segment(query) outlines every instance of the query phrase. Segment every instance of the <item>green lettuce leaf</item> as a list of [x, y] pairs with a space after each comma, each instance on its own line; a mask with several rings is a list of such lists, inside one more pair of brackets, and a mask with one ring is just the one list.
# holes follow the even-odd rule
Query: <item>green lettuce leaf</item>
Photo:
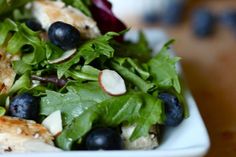
[[6, 101], [8, 97], [8, 95], [4, 93], [1, 93], [0, 96], [0, 106], [3, 106], [4, 107], [6, 103]]
[[163, 113], [164, 109], [161, 101], [152, 96], [145, 94], [147, 95], [142, 95], [143, 103], [146, 104], [151, 104], [149, 105], [145, 105], [140, 112], [140, 115], [134, 122], [136, 126], [134, 131], [131, 136], [130, 139], [132, 141], [139, 138], [140, 137], [144, 136], [144, 137], [149, 135], [150, 127], [153, 125], [158, 124], [162, 124], [164, 120], [165, 117]]
[[[157, 122], [162, 123], [163, 112], [161, 102], [154, 97], [150, 95], [142, 93], [129, 93], [118, 97], [113, 97], [102, 102], [93, 107], [88, 109], [82, 114], [74, 119], [72, 123], [65, 128], [61, 134], [57, 137], [56, 142], [57, 146], [65, 150], [71, 150], [72, 144], [81, 138], [92, 128], [93, 124], [107, 126], [112, 127], [117, 126], [123, 123], [128, 123], [132, 124], [136, 123], [138, 118], [137, 127], [134, 133], [135, 133], [132, 137], [132, 141], [142, 136], [147, 135], [150, 128], [153, 123]], [[144, 122], [143, 126], [140, 125]], [[151, 114], [151, 116], [148, 115]]]
[[136, 86], [142, 91], [146, 93], [150, 92], [156, 89], [156, 87], [154, 83], [147, 81], [144, 80], [137, 75], [133, 72], [127, 68], [123, 66], [122, 66], [117, 63], [113, 61], [111, 64], [112, 68], [116, 70], [124, 79], [130, 82]]
[[124, 58], [117, 58], [117, 56], [114, 60], [118, 63], [119, 63], [119, 65], [126, 67], [132, 70], [133, 73], [137, 73], [142, 79], [147, 80], [150, 76], [149, 72], [142, 67], [142, 66], [137, 60], [126, 57]]
[[[32, 65], [38, 64], [39, 63], [46, 58], [45, 49], [45, 47], [46, 43], [40, 40], [38, 32], [35, 32], [30, 29], [24, 24], [17, 24], [11, 20], [10, 19], [6, 19], [3, 23], [0, 24], [0, 35], [1, 33], [0, 42], [0, 46], [4, 46], [5, 43], [6, 45], [6, 51], [12, 54], [15, 54], [20, 52], [22, 47], [25, 45], [29, 45], [33, 47], [34, 48], [33, 52], [29, 53], [23, 55], [22, 60], [26, 63]], [[11, 36], [9, 40], [8, 41], [9, 36]]]
[[0, 116], [1, 116], [5, 115], [6, 111], [6, 109], [4, 107], [0, 106]]
[[18, 27], [16, 23], [9, 19], [5, 19], [3, 23], [0, 23], [0, 35], [1, 33], [0, 40], [0, 44], [1, 46], [6, 42], [6, 38], [7, 39], [10, 32], [11, 31], [18, 31]]
[[48, 115], [57, 110], [60, 110], [62, 113], [63, 121], [64, 125], [66, 125], [70, 124], [73, 119], [83, 113], [84, 111], [98, 103], [108, 98], [111, 97], [104, 93], [97, 83], [87, 83], [85, 84], [80, 84], [72, 86], [72, 85], [68, 87], [68, 92], [64, 94], [52, 91], [46, 91], [46, 96], [41, 99], [40, 112], [41, 115]]
[[98, 116], [97, 115], [95, 111], [93, 112], [85, 112], [81, 115], [73, 120], [72, 124], [68, 127], [65, 129], [63, 131], [56, 139], [56, 145], [60, 148], [64, 149], [65, 150], [71, 150], [71, 148], [74, 142], [84, 136], [92, 127], [93, 123]]
[[12, 64], [12, 66], [14, 70], [17, 74], [22, 75], [28, 71], [31, 71], [32, 69], [33, 68], [29, 65], [19, 60], [15, 61], [13, 61]]
[[18, 80], [16, 80], [12, 87], [10, 89], [8, 94], [11, 95], [17, 92], [18, 92], [30, 89], [31, 85], [31, 81], [29, 72], [26, 72], [25, 74], [21, 76]]
[[79, 48], [79, 53], [85, 60], [85, 64], [89, 64], [90, 63], [97, 58], [101, 56], [107, 56], [105, 57], [109, 58], [113, 57], [114, 53], [114, 49], [109, 45], [109, 41], [115, 36], [117, 36], [120, 34], [113, 32], [109, 32], [104, 35], [96, 38], [86, 43]]
[[[113, 119], [113, 113], [115, 118], [119, 120], [124, 118], [120, 115], [122, 115], [126, 117], [127, 118], [134, 119], [134, 115], [138, 116], [137, 110], [136, 108], [140, 107], [140, 102], [141, 104], [142, 100], [134, 98], [134, 96], [128, 95], [124, 95], [126, 96], [114, 97], [103, 102], [97, 106], [101, 106], [99, 107], [95, 108], [95, 106], [90, 109], [92, 110], [88, 110], [84, 112], [81, 116], [77, 117], [73, 120], [72, 124], [66, 127], [56, 140], [56, 145], [65, 150], [70, 150], [74, 142], [81, 138], [91, 129], [94, 122], [101, 118], [102, 120], [106, 120], [106, 123], [110, 122], [109, 121], [113, 123], [114, 126], [115, 122]], [[80, 128], [84, 128], [82, 130], [78, 129]], [[101, 113], [101, 111], [103, 112], [105, 113]], [[133, 113], [134, 111], [135, 115]], [[109, 117], [104, 117], [107, 116]]]
[[153, 79], [153, 81], [158, 87], [159, 88], [166, 89], [173, 88], [179, 93], [181, 92], [181, 88], [178, 74], [176, 70], [176, 63], [181, 59], [178, 57], [171, 57], [169, 53], [168, 54], [169, 45], [174, 41], [171, 41], [164, 45], [164, 46], [161, 51], [147, 63], [148, 67], [149, 67], [150, 73]]
[[89, 65], [85, 65], [78, 69], [77, 67], [75, 70], [70, 70], [66, 72], [66, 77], [71, 77], [76, 80], [79, 81], [98, 81], [98, 78], [100, 70], [97, 69]]

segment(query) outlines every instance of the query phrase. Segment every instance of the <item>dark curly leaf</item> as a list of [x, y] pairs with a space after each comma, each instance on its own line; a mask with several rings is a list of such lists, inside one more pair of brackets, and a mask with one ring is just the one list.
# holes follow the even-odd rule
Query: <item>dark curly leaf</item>
[[0, 0], [0, 15], [13, 11], [15, 9], [25, 5], [27, 3], [33, 1], [31, 0]]

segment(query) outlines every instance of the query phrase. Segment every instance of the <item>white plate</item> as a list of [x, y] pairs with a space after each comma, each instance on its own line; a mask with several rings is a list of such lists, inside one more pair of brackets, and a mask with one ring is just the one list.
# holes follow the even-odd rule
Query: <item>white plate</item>
[[[167, 128], [164, 136], [163, 141], [160, 146], [156, 150], [138, 151], [81, 151], [54, 153], [39, 153], [17, 154], [4, 154], [0, 155], [0, 156], [19, 157], [25, 157], [26, 155], [30, 155], [30, 157], [43, 157], [41, 156], [48, 157], [90, 157], [94, 156], [99, 157], [201, 157], [205, 155], [209, 148], [210, 143], [207, 131], [198, 109], [196, 104], [192, 96], [189, 91], [185, 91], [185, 96], [189, 107], [190, 117], [182, 122], [178, 127], [172, 128]], [[160, 45], [163, 45], [163, 42], [166, 42], [168, 39], [164, 32], [156, 29], [150, 30], [145, 30], [145, 34], [146, 34], [149, 41], [151, 47], [156, 50], [160, 49]], [[137, 31], [133, 31], [128, 34], [127, 38], [134, 40], [138, 39], [137, 38]]]

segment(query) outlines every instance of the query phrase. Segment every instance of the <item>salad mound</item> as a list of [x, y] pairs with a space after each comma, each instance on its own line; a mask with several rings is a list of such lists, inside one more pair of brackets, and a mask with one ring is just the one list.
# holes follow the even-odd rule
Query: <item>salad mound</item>
[[[16, 116], [19, 120], [33, 120], [46, 129], [51, 136], [50, 139], [54, 139], [54, 143], [50, 143], [51, 147], [55, 146], [63, 150], [102, 150], [139, 149], [152, 149], [159, 146], [163, 126], [178, 126], [188, 114], [187, 108], [183, 96], [183, 91], [175, 65], [181, 58], [172, 56], [168, 51], [173, 40], [168, 41], [159, 52], [153, 55], [144, 34], [140, 31], [139, 40], [135, 43], [124, 40], [123, 36], [129, 29], [112, 13], [112, 5], [106, 0], [63, 0], [59, 1], [45, 0], [37, 0], [11, 1], [5, 0], [0, 2], [0, 115], [9, 119]], [[13, 151], [18, 151], [15, 145], [2, 143]], [[47, 147], [46, 151], [57, 151], [60, 149], [51, 149]], [[35, 140], [34, 135], [25, 141]], [[25, 152], [30, 151], [23, 145]], [[33, 151], [45, 151], [39, 148]], [[42, 143], [49, 145], [36, 137]], [[13, 129], [10, 124], [8, 129]], [[0, 130], [0, 134], [6, 133]]]

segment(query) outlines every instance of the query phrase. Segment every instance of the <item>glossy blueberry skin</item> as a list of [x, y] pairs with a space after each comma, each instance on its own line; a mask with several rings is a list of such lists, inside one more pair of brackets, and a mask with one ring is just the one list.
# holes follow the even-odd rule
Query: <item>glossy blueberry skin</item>
[[18, 95], [13, 98], [10, 103], [9, 109], [9, 113], [11, 116], [20, 118], [32, 120], [36, 120], [38, 118], [39, 108], [39, 100], [35, 97], [28, 93], [24, 93], [19, 95]]
[[31, 19], [30, 19], [25, 22], [26, 26], [30, 28], [31, 30], [36, 31], [41, 31], [42, 29], [42, 25], [35, 20]]
[[212, 13], [206, 9], [204, 7], [203, 9], [199, 9], [197, 10], [193, 13], [192, 22], [193, 31], [196, 36], [201, 38], [206, 37], [212, 34], [214, 30], [215, 20], [215, 19]]
[[183, 17], [183, 13], [184, 11], [185, 5], [184, 1], [183, 1], [176, 0], [168, 4], [168, 6], [166, 7], [164, 12], [163, 15], [162, 19], [165, 24], [171, 25], [175, 25], [181, 22]]
[[184, 117], [184, 113], [183, 109], [176, 96], [173, 95], [168, 93], [161, 93], [160, 95], [159, 93], [159, 97], [164, 103], [165, 109], [165, 113], [166, 117], [165, 124], [167, 126], [178, 126], [182, 121]]
[[78, 43], [80, 39], [80, 34], [79, 30], [74, 27], [73, 26], [66, 23], [60, 22], [54, 22], [50, 27], [48, 31], [48, 36], [50, 41], [55, 45], [61, 48], [66, 51], [66, 50], [70, 50], [76, 48]]
[[109, 128], [99, 128], [92, 130], [88, 135], [85, 140], [85, 146], [87, 150], [121, 150], [122, 148], [122, 140], [119, 134], [113, 130]]

